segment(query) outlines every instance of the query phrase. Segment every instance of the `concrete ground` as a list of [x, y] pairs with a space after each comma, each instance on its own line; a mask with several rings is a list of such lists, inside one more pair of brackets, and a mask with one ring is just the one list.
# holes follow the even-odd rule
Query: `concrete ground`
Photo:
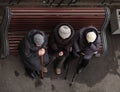
[[1, 59], [0, 62], [0, 92], [120, 92], [120, 41], [119, 43], [120, 35], [111, 35], [110, 29], [108, 29], [107, 32], [108, 50], [105, 56], [99, 57], [100, 58], [95, 57], [91, 60], [89, 64], [84, 71], [77, 75], [75, 80], [72, 86], [69, 86], [70, 81], [71, 83], [71, 78], [74, 72], [75, 68], [75, 62], [74, 62], [69, 66], [71, 67], [68, 74], [68, 79], [64, 80], [65, 72], [62, 73], [62, 75], [55, 75], [52, 64], [48, 66], [49, 71], [45, 76], [43, 80], [41, 79], [33, 79], [28, 76], [24, 69], [24, 67], [21, 61], [19, 56], [9, 56], [5, 59]]

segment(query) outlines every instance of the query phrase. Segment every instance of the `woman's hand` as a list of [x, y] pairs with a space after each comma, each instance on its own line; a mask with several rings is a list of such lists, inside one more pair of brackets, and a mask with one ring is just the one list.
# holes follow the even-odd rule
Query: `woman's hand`
[[45, 50], [46, 49], [42, 48], [38, 51], [38, 55], [41, 56], [43, 56], [45, 54]]
[[63, 56], [64, 55], [63, 51], [60, 51], [59, 54], [59, 56]]

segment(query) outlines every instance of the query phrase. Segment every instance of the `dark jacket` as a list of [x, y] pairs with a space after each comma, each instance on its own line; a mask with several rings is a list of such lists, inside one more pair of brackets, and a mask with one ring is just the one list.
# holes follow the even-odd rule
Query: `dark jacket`
[[[33, 30], [29, 32], [28, 33], [25, 37], [24, 37], [19, 46], [19, 50], [20, 54], [24, 60], [29, 62], [30, 61], [31, 62], [38, 59], [39, 58], [38, 51], [39, 49], [43, 48], [47, 49], [47, 38], [43, 32], [38, 30]], [[34, 42], [33, 40], [33, 36], [36, 34], [38, 33], [42, 35], [43, 35], [44, 39], [44, 42], [41, 47], [37, 47]]]
[[[75, 34], [73, 29], [70, 25], [66, 24], [61, 24], [57, 26], [54, 31], [53, 30], [50, 36], [49, 42], [49, 46], [50, 50], [49, 48], [51, 54], [56, 55], [57, 56], [60, 51], [63, 51], [64, 55], [68, 55], [70, 51], [71, 47], [72, 49], [74, 34]], [[63, 39], [59, 36], [58, 31], [59, 27], [63, 25], [66, 25], [70, 27], [71, 29], [71, 34], [69, 38], [65, 39]]]
[[[98, 51], [98, 50], [100, 47], [101, 43], [101, 39], [97, 29], [95, 27], [91, 26], [87, 27], [85, 27], [81, 29], [76, 33], [74, 41], [73, 51], [76, 56], [79, 56], [82, 51], [85, 55], [89, 55], [92, 54], [97, 51]], [[86, 39], [86, 33], [91, 31], [91, 30], [95, 32], [97, 35], [97, 36], [96, 40], [92, 43], [88, 43]]]

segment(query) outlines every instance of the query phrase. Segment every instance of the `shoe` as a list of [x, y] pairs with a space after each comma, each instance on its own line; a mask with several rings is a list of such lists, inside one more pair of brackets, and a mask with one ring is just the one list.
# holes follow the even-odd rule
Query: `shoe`
[[77, 70], [77, 74], [81, 73], [82, 72], [84, 68], [82, 66], [81, 68]]
[[35, 71], [38, 76], [40, 76], [40, 71]]
[[60, 75], [61, 73], [61, 69], [60, 68], [56, 68], [56, 74]]
[[26, 68], [25, 69], [26, 71], [29, 76], [33, 78], [36, 78], [37, 74], [36, 75], [35, 71], [30, 70], [32, 69]]
[[36, 78], [37, 76], [38, 75], [34, 72], [33, 72], [29, 74], [31, 76], [29, 77]]
[[45, 73], [49, 72], [48, 71], [47, 67], [44, 67], [43, 72]]

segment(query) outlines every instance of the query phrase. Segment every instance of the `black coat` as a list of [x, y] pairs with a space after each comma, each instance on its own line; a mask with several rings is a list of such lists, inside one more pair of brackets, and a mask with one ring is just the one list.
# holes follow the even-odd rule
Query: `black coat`
[[63, 51], [64, 55], [68, 55], [72, 47], [73, 43], [74, 34], [75, 34], [73, 29], [70, 25], [66, 24], [71, 28], [71, 34], [69, 38], [65, 39], [63, 39], [59, 36], [58, 31], [59, 27], [65, 24], [61, 24], [59, 25], [54, 29], [56, 30], [53, 30], [50, 36], [49, 41], [49, 49], [50, 53], [56, 56], [57, 56], [60, 51]]
[[[47, 38], [43, 32], [38, 30], [33, 30], [29, 32], [28, 33], [25, 37], [24, 37], [19, 46], [19, 52], [25, 64], [27, 64], [28, 67], [31, 68], [32, 63], [36, 61], [37, 62], [38, 61], [39, 63], [40, 59], [40, 58], [38, 54], [39, 49], [43, 48], [47, 49]], [[37, 47], [34, 42], [33, 40], [33, 36], [37, 33], [38, 33], [42, 35], [43, 35], [44, 39], [44, 42], [41, 47]]]

